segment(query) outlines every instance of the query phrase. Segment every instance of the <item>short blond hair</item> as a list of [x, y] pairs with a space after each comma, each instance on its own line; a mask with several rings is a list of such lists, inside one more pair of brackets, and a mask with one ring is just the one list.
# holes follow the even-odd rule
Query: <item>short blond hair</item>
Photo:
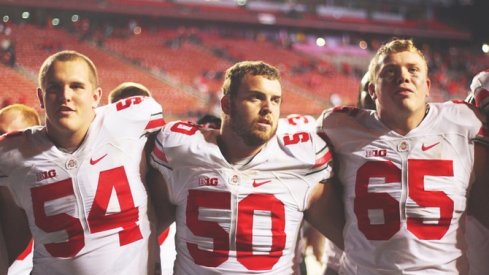
[[45, 91], [45, 85], [46, 77], [55, 62], [64, 62], [77, 60], [81, 60], [85, 62], [89, 68], [90, 75], [89, 76], [93, 86], [95, 87], [99, 87], [99, 83], [98, 74], [97, 70], [93, 62], [86, 56], [78, 52], [69, 50], [65, 50], [56, 53], [48, 57], [43, 63], [40, 69], [38, 76], [38, 84], [41, 89]]
[[379, 62], [382, 57], [394, 53], [398, 53], [407, 51], [418, 54], [424, 61], [426, 66], [426, 72], [428, 72], [428, 64], [427, 60], [422, 52], [416, 47], [411, 39], [401, 39], [395, 38], [380, 47], [370, 62], [368, 70], [369, 78], [369, 83], [374, 83], [378, 76], [379, 70], [380, 69]]
[[151, 97], [151, 94], [148, 88], [141, 84], [133, 82], [123, 82], [115, 88], [109, 93], [108, 98], [109, 103], [112, 103], [117, 101], [121, 99], [133, 96], [146, 96]]

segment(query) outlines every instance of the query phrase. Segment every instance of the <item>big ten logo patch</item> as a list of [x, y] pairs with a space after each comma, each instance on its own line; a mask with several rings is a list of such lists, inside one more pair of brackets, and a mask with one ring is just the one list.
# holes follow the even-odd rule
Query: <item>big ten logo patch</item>
[[56, 176], [56, 171], [53, 169], [52, 169], [48, 171], [42, 171], [37, 173], [37, 181], [41, 181], [46, 179], [53, 178]]
[[374, 149], [372, 150], [366, 150], [366, 157], [385, 157], [387, 154], [387, 150], [385, 149]]
[[217, 186], [218, 184], [218, 178], [216, 177], [209, 177], [203, 176], [199, 178], [199, 185], [202, 186]]

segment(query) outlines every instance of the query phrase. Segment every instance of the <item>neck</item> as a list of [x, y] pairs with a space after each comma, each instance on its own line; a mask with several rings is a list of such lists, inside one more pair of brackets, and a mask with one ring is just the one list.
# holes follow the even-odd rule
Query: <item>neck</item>
[[55, 144], [56, 147], [63, 151], [72, 153], [72, 152], [76, 151], [83, 141], [88, 131], [88, 128], [74, 132], [68, 130], [60, 131], [51, 126], [47, 122], [46, 129], [47, 135], [51, 141]]
[[378, 110], [379, 119], [388, 127], [392, 130], [401, 135], [406, 135], [412, 130], [419, 126], [419, 125], [427, 114], [429, 110], [429, 105], [425, 105], [422, 109], [414, 112], [403, 112], [401, 111], [395, 115], [391, 114], [386, 114], [381, 111], [383, 110]]
[[252, 157], [259, 153], [265, 144], [257, 146], [250, 146], [246, 144], [241, 137], [237, 136], [234, 132], [230, 130], [225, 130], [224, 127], [221, 131], [221, 135], [217, 139], [218, 145], [222, 154], [229, 163], [233, 164], [242, 160], [246, 158]]

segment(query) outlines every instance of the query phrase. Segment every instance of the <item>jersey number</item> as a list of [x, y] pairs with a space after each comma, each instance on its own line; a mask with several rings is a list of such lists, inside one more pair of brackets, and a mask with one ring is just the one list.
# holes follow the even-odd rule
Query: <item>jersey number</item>
[[308, 124], [309, 122], [308, 118], [306, 116], [302, 115], [292, 115], [287, 118], [289, 124], [295, 126], [299, 124], [296, 122], [300, 122], [302, 124]]
[[[360, 167], [357, 174], [354, 204], [354, 211], [357, 218], [360, 231], [370, 240], [387, 240], [400, 230], [400, 215], [399, 202], [387, 193], [378, 193], [368, 192], [369, 180], [373, 178], [383, 178], [386, 184], [399, 184], [401, 181], [401, 170], [389, 161], [369, 161]], [[454, 202], [443, 191], [429, 191], [425, 190], [424, 181], [424, 176], [453, 176], [453, 165], [452, 161], [446, 160], [431, 160], [409, 159], [407, 175], [408, 183], [408, 197], [421, 207], [430, 208], [438, 208], [440, 213], [438, 221], [434, 223], [424, 223], [422, 217], [407, 217], [407, 229], [419, 239], [426, 240], [440, 240], [445, 234], [449, 228], [453, 214], [454, 206]], [[381, 223], [372, 224], [369, 218], [369, 210], [382, 210], [385, 222]]]
[[[280, 258], [282, 256], [286, 241], [285, 226], [285, 209], [283, 203], [273, 195], [269, 194], [250, 194], [238, 203], [236, 242], [237, 260], [249, 270], [270, 270]], [[216, 209], [229, 211], [231, 208], [231, 194], [228, 192], [214, 192], [198, 190], [189, 190], [186, 213], [186, 222], [188, 227], [194, 235], [213, 239], [213, 250], [206, 250], [199, 248], [197, 244], [193, 243], [187, 243], [188, 249], [196, 264], [211, 267], [216, 267], [225, 262], [229, 256], [229, 234], [218, 222], [202, 220], [199, 219], [199, 209]], [[254, 211], [270, 211], [272, 240], [270, 252], [261, 254], [253, 254], [253, 227]]]
[[134, 104], [135, 105], [140, 104], [142, 101], [142, 97], [138, 96], [133, 96], [135, 97], [131, 97], [124, 99], [120, 100], [116, 103], [116, 107], [117, 111], [120, 111], [128, 108], [132, 105]]
[[[91, 234], [117, 228], [123, 228], [119, 233], [119, 243], [122, 246], [133, 242], [143, 238], [141, 232], [137, 223], [139, 218], [138, 210], [135, 206], [124, 167], [121, 166], [101, 172], [93, 204], [87, 219]], [[85, 244], [83, 227], [79, 219], [65, 213], [61, 213], [47, 216], [45, 210], [45, 205], [54, 200], [74, 195], [72, 179], [70, 178], [50, 184], [37, 187], [31, 189], [31, 193], [33, 204], [35, 223], [42, 230], [49, 233], [65, 230], [68, 236], [67, 242], [49, 243], [44, 245], [47, 251], [54, 257], [73, 257], [83, 248]], [[107, 210], [112, 191], [114, 190], [118, 200], [121, 212], [107, 215]]]

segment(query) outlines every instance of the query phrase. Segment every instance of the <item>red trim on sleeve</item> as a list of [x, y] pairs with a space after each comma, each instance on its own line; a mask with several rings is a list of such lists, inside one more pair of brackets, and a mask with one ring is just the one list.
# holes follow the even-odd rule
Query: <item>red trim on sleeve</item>
[[329, 151], [320, 158], [321, 159], [316, 160], [316, 161], [313, 167], [314, 168], [320, 167], [326, 164], [331, 160], [332, 156], [330, 151], [328, 150]]
[[16, 260], [22, 261], [23, 260], [32, 252], [33, 246], [33, 239], [31, 239], [25, 250], [20, 254], [19, 255]]
[[489, 131], [487, 127], [483, 126], [484, 127], [481, 127], [478, 133], [478, 136], [489, 137]]
[[170, 228], [168, 228], [158, 236], [158, 242], [160, 246], [162, 245], [167, 238], [169, 234]]
[[163, 151], [159, 150], [160, 149], [156, 146], [154, 146], [153, 150], [153, 154], [160, 160], [166, 162], [168, 162], [166, 156]]
[[145, 128], [145, 130], [157, 128], [159, 128], [165, 125], [166, 123], [164, 119], [162, 118], [158, 118], [160, 119], [150, 120], [148, 123]]

